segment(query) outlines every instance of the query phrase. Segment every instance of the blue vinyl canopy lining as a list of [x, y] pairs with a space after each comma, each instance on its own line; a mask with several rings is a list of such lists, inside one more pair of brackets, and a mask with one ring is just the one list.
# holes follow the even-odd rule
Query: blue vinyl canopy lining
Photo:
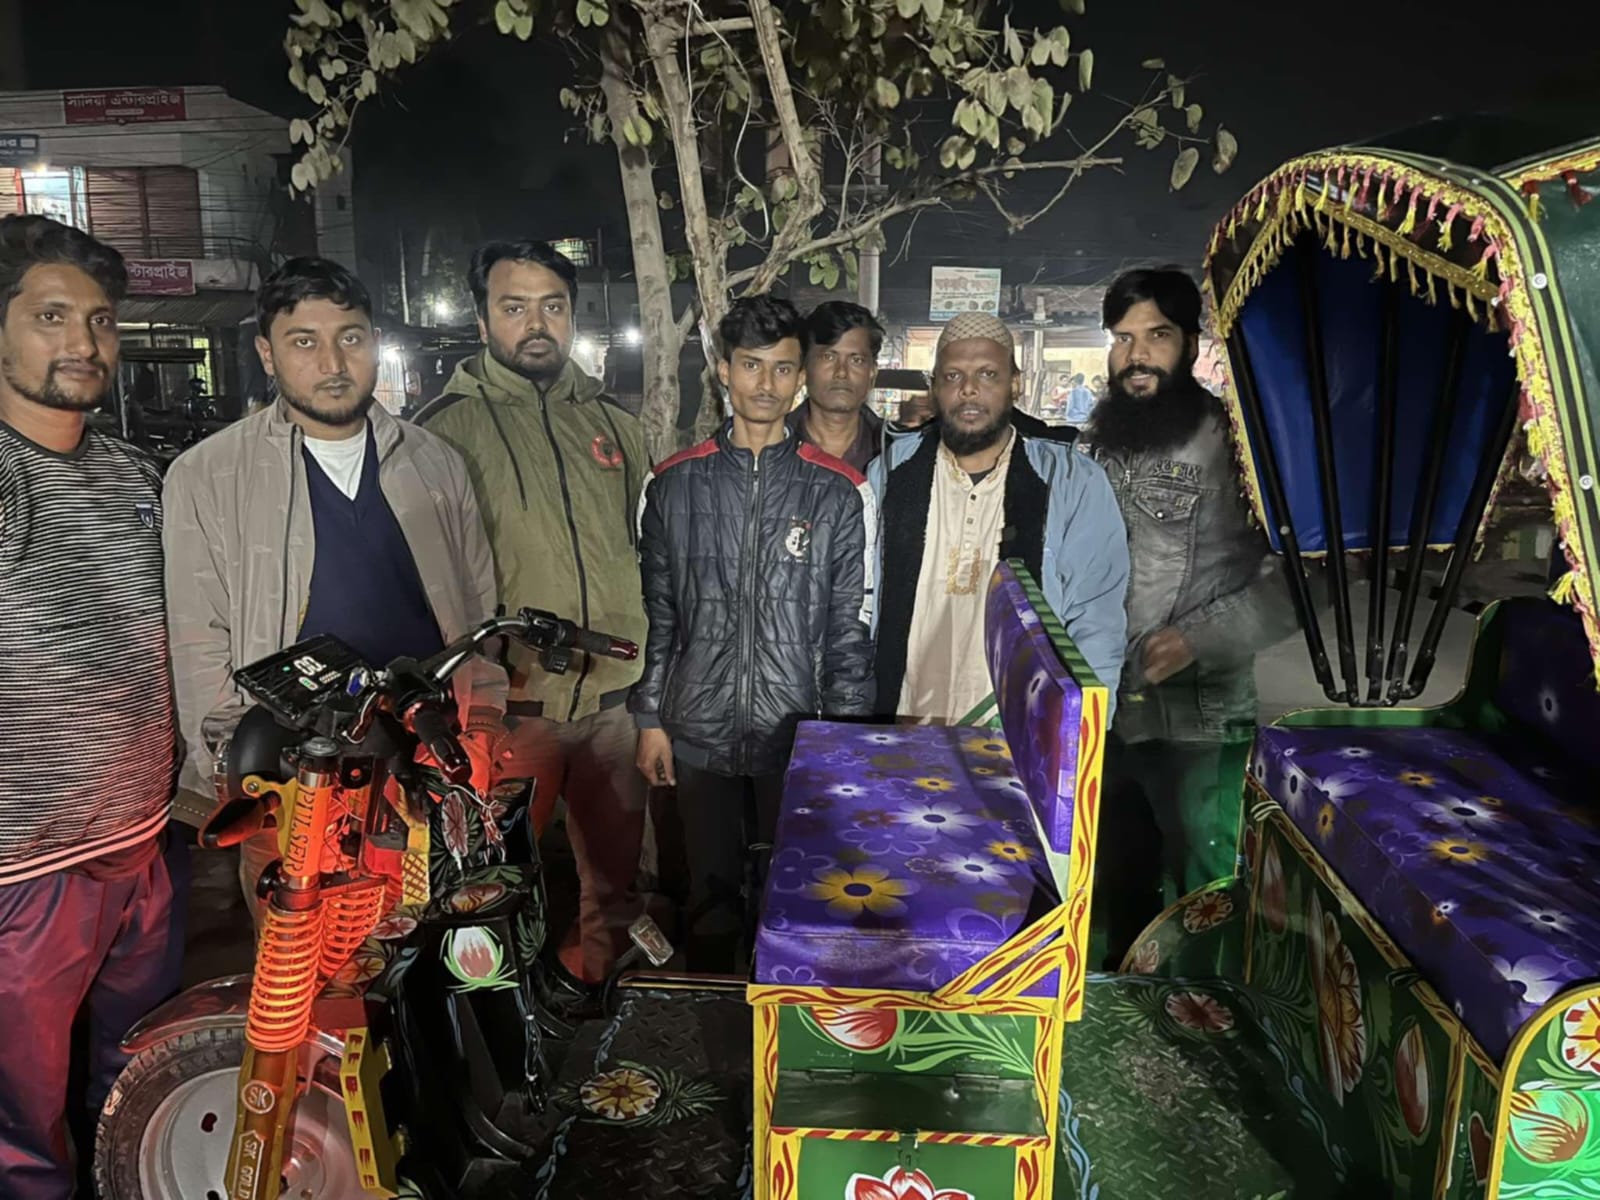
[[[1319, 321], [1329, 398], [1344, 549], [1371, 549], [1378, 482], [1379, 396], [1384, 340], [1385, 287], [1399, 288], [1399, 366], [1388, 544], [1392, 548], [1406, 547], [1430, 447], [1442, 439], [1446, 453], [1438, 498], [1427, 539], [1430, 546], [1451, 544], [1477, 471], [1517, 379], [1506, 334], [1472, 324], [1457, 392], [1442, 410], [1439, 430], [1434, 428], [1434, 413], [1447, 371], [1451, 323], [1462, 316], [1444, 300], [1430, 306], [1404, 286], [1374, 279], [1371, 260], [1336, 258], [1319, 249], [1315, 258]], [[1242, 308], [1239, 322], [1301, 553], [1325, 553], [1328, 548], [1311, 401], [1312, 382], [1299, 274], [1305, 267], [1293, 251], [1265, 276]], [[1260, 478], [1273, 550], [1281, 552], [1277, 516]], [[1260, 429], [1248, 432], [1258, 473], [1263, 449]]]

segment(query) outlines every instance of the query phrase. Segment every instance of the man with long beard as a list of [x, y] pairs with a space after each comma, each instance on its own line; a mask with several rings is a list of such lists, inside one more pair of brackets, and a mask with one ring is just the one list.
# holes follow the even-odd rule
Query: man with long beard
[[[355, 275], [328, 259], [294, 258], [266, 279], [257, 297], [257, 351], [279, 401], [209, 437], [173, 462], [164, 487], [168, 619], [180, 727], [189, 751], [179, 800], [198, 798], [199, 816], [210, 807], [212, 761], [207, 737], [237, 721], [247, 705], [232, 672], [314, 635], [335, 635], [376, 667], [403, 655], [425, 658], [496, 612], [497, 600], [491, 554], [465, 464], [441, 438], [395, 419], [373, 400], [380, 354], [368, 292]], [[506, 687], [504, 670], [477, 657], [456, 677], [464, 746], [474, 763], [474, 783], [487, 783], [491, 750], [502, 727]], [[277, 832], [267, 829], [241, 846], [241, 883], [253, 912], [259, 875], [276, 856]]]
[[1107, 394], [1096, 407], [1085, 435], [1089, 451], [1107, 469], [1127, 526], [1132, 575], [1128, 591], [1127, 653], [1120, 683], [1120, 705], [1107, 756], [1107, 800], [1102, 810], [1099, 896], [1095, 908], [1105, 922], [1113, 967], [1146, 922], [1163, 908], [1161, 875], [1164, 871], [1177, 897], [1232, 872], [1243, 765], [1258, 715], [1252, 663], [1256, 653], [1289, 635], [1296, 628], [1286, 588], [1243, 504], [1224, 409], [1194, 378], [1202, 301], [1194, 283], [1178, 268], [1131, 271], [1115, 281], [1104, 299], [1103, 322], [1111, 338]]
[[986, 661], [984, 608], [988, 582], [997, 561], [1020, 558], [1042, 588], [1045, 599], [1098, 677], [1109, 685], [1119, 677], [1125, 644], [1124, 594], [1128, 579], [1127, 540], [1113, 491], [1094, 460], [1059, 442], [1026, 434], [1012, 420], [1022, 382], [1012, 333], [997, 317], [966, 313], [947, 324], [937, 344], [930, 396], [938, 419], [916, 435], [898, 438], [872, 466], [871, 478], [883, 511], [882, 561], [876, 666], [879, 707], [884, 713], [936, 723], [961, 723], [992, 691]]

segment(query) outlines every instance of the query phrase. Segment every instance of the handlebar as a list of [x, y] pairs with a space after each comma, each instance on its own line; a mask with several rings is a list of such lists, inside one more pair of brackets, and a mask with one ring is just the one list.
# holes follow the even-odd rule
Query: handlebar
[[436, 686], [442, 685], [483, 643], [495, 637], [510, 636], [538, 650], [570, 647], [592, 655], [631, 661], [638, 657], [638, 647], [635, 643], [581, 627], [571, 621], [542, 610], [523, 607], [515, 617], [497, 617], [485, 622], [468, 634], [418, 665], [421, 672]]
[[587, 629], [546, 611], [524, 608], [514, 617], [498, 617], [488, 621], [428, 659], [413, 664], [404, 660], [390, 666], [390, 674], [398, 711], [406, 725], [438, 764], [442, 774], [451, 783], [464, 784], [471, 779], [472, 765], [452, 729], [452, 722], [439, 700], [443, 686], [483, 643], [500, 636], [511, 636], [537, 650], [572, 648], [590, 654], [630, 661], [638, 658], [636, 643]]

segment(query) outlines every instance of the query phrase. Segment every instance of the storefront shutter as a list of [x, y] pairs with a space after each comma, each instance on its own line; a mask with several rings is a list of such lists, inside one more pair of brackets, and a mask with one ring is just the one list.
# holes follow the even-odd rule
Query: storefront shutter
[[136, 169], [90, 169], [86, 172], [89, 203], [90, 231], [95, 237], [131, 257], [149, 257], [144, 219], [140, 172]]
[[143, 169], [151, 258], [203, 258], [205, 253], [200, 211], [197, 174], [193, 169], [181, 167], [149, 167]]

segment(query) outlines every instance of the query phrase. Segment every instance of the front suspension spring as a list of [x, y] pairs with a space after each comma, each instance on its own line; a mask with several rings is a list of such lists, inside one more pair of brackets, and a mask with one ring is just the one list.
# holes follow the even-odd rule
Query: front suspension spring
[[386, 886], [381, 882], [329, 896], [324, 904], [325, 914], [321, 942], [320, 971], [323, 978], [330, 978], [347, 963], [375, 927], [386, 906]]
[[246, 1030], [250, 1045], [263, 1052], [285, 1052], [296, 1048], [306, 1037], [310, 1028], [312, 1007], [318, 988], [318, 966], [322, 945], [322, 907], [301, 911], [287, 911], [268, 904], [260, 936]]

